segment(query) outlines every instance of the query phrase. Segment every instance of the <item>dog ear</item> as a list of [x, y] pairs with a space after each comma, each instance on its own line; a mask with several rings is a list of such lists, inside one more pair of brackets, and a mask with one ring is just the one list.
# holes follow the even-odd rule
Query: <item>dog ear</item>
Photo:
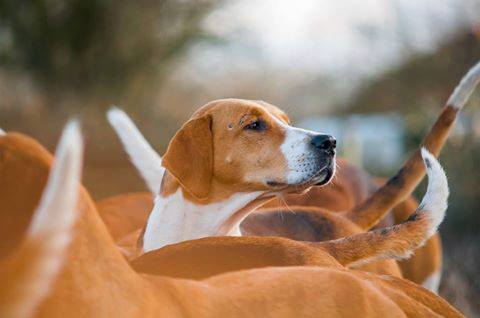
[[212, 119], [209, 114], [204, 116], [192, 119], [185, 123], [172, 139], [164, 156], [163, 157], [162, 164], [179, 182], [188, 192], [196, 198], [201, 200], [207, 198], [209, 194], [213, 173], [213, 137], [211, 127]]

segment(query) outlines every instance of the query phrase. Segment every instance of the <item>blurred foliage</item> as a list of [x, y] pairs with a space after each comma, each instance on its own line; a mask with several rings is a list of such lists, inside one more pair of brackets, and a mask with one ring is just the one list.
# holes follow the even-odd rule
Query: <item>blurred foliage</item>
[[168, 66], [173, 59], [178, 57], [194, 42], [208, 37], [202, 28], [202, 20], [218, 1], [189, 1], [163, 1], [159, 0], [141, 1], [87, 0], [34, 0], [28, 1], [0, 0], [0, 64], [5, 68], [28, 72], [47, 93], [61, 92], [65, 93], [74, 92], [78, 96], [96, 95], [119, 98], [135, 98], [154, 88], [148, 85], [158, 85], [163, 74], [168, 70]]
[[[450, 42], [446, 43], [436, 51], [429, 54], [415, 56], [408, 62], [390, 71], [374, 81], [366, 83], [346, 109], [350, 112], [373, 112], [396, 111], [406, 113], [427, 114], [439, 108], [446, 100], [465, 72], [477, 62], [480, 56], [480, 33], [472, 31], [473, 32], [462, 32]], [[414, 117], [408, 120], [413, 121]]]

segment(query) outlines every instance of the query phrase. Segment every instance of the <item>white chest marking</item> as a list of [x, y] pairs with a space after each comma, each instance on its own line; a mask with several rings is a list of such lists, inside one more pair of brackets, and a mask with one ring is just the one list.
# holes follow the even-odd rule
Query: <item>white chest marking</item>
[[156, 196], [154, 207], [149, 217], [145, 233], [143, 240], [144, 244], [143, 249], [146, 252], [162, 247], [166, 245], [188, 240], [211, 236], [226, 235], [239, 235], [239, 224], [241, 220], [235, 224], [225, 233], [221, 232], [222, 225], [238, 211], [255, 199], [260, 196], [263, 192], [240, 193], [235, 194], [225, 201], [204, 205], [198, 205], [184, 199], [181, 189], [168, 197]]
[[438, 294], [440, 284], [441, 276], [441, 270], [438, 271], [433, 273], [422, 283], [422, 285], [423, 287], [433, 292], [433, 293]]

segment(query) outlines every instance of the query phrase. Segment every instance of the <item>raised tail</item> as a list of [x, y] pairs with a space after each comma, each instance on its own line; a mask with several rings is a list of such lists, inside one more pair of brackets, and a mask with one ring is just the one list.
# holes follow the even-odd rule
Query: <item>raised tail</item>
[[410, 216], [407, 220], [397, 225], [327, 242], [315, 243], [325, 248], [342, 264], [352, 266], [361, 264], [369, 261], [388, 258], [401, 259], [409, 257], [415, 250], [420, 247], [436, 232], [438, 227], [444, 219], [449, 192], [447, 179], [441, 166], [432, 154], [423, 148], [421, 152], [428, 176], [428, 186], [427, 191], [423, 199], [415, 213]]
[[0, 279], [1, 283], [0, 292], [0, 317], [30, 317], [39, 303], [46, 297], [55, 278], [61, 269], [66, 249], [71, 239], [73, 227], [77, 216], [76, 206], [77, 202], [79, 181], [82, 163], [83, 143], [78, 123], [72, 121], [65, 128], [56, 152], [55, 160], [45, 189], [38, 206], [34, 214], [24, 242], [16, 253], [0, 264]]
[[366, 200], [349, 211], [345, 213], [345, 216], [365, 230], [368, 230], [377, 224], [384, 216], [388, 211], [404, 200], [411, 194], [423, 177], [425, 173], [424, 165], [422, 163], [420, 148], [424, 147], [437, 157], [447, 138], [459, 111], [463, 108], [473, 91], [480, 81], [480, 62], [473, 66], [463, 78], [450, 97], [434, 125], [425, 138], [421, 146], [404, 164], [397, 174], [391, 178], [379, 189]]
[[150, 191], [156, 195], [159, 191], [161, 182], [165, 170], [162, 166], [162, 159], [147, 141], [126, 113], [116, 107], [112, 107], [107, 113], [107, 118], [119, 137], [132, 162], [139, 172], [146, 183]]

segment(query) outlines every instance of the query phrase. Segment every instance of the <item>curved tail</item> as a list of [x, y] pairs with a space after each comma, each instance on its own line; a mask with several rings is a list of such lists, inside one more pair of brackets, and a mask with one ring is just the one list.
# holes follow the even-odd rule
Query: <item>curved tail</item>
[[72, 121], [65, 128], [56, 152], [55, 160], [45, 189], [39, 204], [35, 212], [24, 243], [16, 253], [0, 264], [0, 280], [2, 284], [0, 291], [0, 317], [30, 317], [38, 304], [47, 296], [50, 287], [61, 269], [66, 248], [69, 244], [77, 214], [76, 208], [78, 193], [78, 187], [82, 163], [83, 144], [78, 124]]
[[[404, 164], [397, 174], [391, 178], [379, 189], [366, 200], [351, 210], [345, 213], [345, 216], [365, 230], [369, 230], [379, 222], [388, 211], [404, 200], [410, 195], [426, 173], [422, 161], [420, 147]], [[437, 157], [447, 138], [457, 116], [457, 113], [462, 109], [480, 81], [480, 61], [465, 75], [448, 100], [446, 105], [434, 125], [425, 138], [421, 146], [426, 148]]]
[[341, 264], [352, 266], [361, 264], [369, 261], [388, 258], [401, 259], [409, 257], [415, 250], [420, 247], [436, 232], [438, 227], [444, 219], [449, 192], [447, 179], [441, 166], [432, 154], [423, 148], [421, 152], [428, 176], [428, 186], [427, 191], [423, 199], [415, 213], [402, 223], [386, 228], [374, 230], [364, 233], [340, 239], [321, 243], [316, 243], [328, 250], [330, 254], [336, 258]]
[[149, 189], [153, 194], [157, 194], [159, 191], [162, 178], [165, 170], [162, 166], [162, 159], [158, 154], [151, 146], [125, 112], [113, 106], [107, 113], [107, 118], [119, 137], [132, 162], [139, 172], [146, 183]]

